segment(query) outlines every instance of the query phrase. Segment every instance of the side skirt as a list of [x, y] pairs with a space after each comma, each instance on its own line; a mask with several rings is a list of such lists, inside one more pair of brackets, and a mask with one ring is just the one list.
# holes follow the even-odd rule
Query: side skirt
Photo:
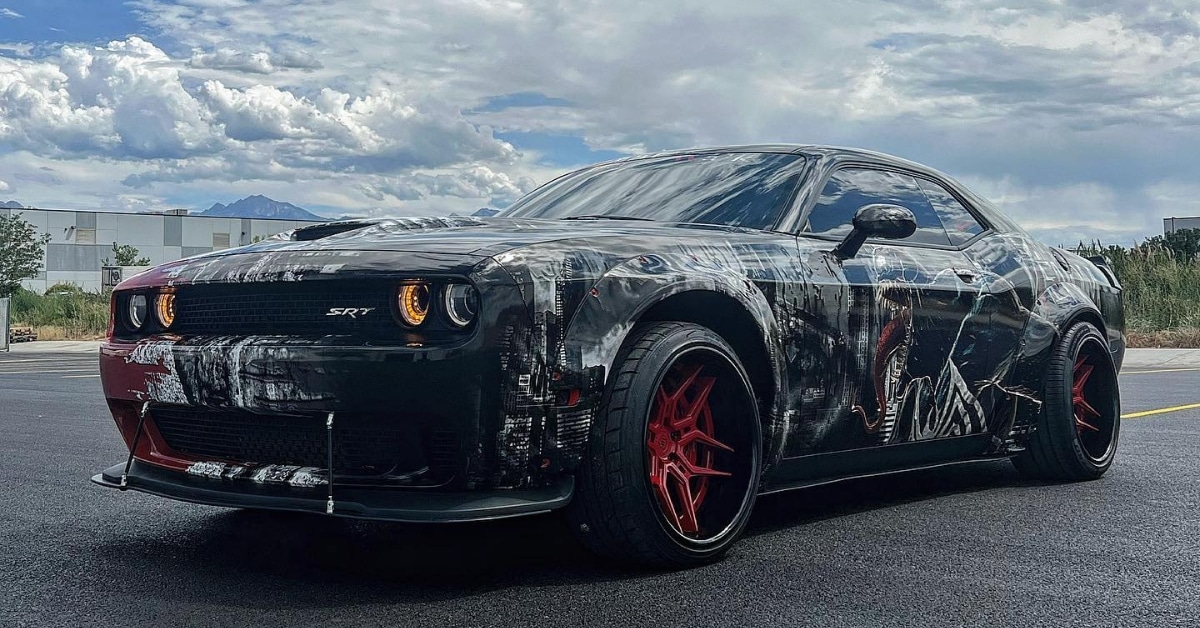
[[786, 492], [801, 489], [828, 485], [860, 479], [888, 476], [918, 471], [954, 467], [979, 463], [992, 462], [1008, 459], [1010, 454], [982, 456], [966, 459], [926, 464], [874, 472], [847, 475], [830, 478], [801, 481], [784, 485], [775, 485], [759, 492], [760, 496]]
[[925, 442], [907, 443], [837, 452], [801, 456], [784, 459], [764, 484], [763, 494], [798, 487], [815, 485], [861, 477], [866, 477], [926, 468], [931, 468], [968, 461], [1004, 459], [1006, 455], [987, 455], [993, 444], [993, 435], [986, 433], [964, 436], [946, 438]]

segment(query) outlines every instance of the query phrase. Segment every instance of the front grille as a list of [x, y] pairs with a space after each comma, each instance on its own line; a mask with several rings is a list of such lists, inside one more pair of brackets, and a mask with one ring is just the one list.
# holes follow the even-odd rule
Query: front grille
[[[176, 320], [170, 331], [186, 335], [287, 335], [318, 336], [338, 334], [358, 335], [375, 338], [400, 338], [404, 333], [392, 316], [391, 299], [395, 286], [392, 282], [353, 280], [230, 284], [203, 284], [180, 286], [176, 293]], [[354, 315], [329, 315], [333, 309], [354, 308], [358, 310]]]
[[[257, 413], [243, 410], [203, 408], [186, 406], [153, 405], [150, 414], [157, 429], [168, 446], [177, 452], [200, 459], [213, 459], [244, 463], [296, 465], [327, 468], [327, 438], [324, 414], [298, 415]], [[458, 453], [456, 433], [452, 431], [431, 429], [426, 422], [381, 415], [335, 414], [333, 433], [333, 465], [335, 474], [359, 476], [403, 475], [428, 467], [427, 479], [445, 480], [452, 476]]]

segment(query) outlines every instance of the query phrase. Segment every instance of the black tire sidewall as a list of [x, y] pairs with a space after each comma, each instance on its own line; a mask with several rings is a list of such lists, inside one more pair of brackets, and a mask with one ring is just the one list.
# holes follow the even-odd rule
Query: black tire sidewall
[[[749, 379], [734, 350], [716, 333], [699, 325], [683, 323], [653, 323], [636, 326], [614, 364], [614, 374], [629, 358], [631, 348], [649, 333], [666, 330], [666, 335], [638, 357], [637, 370], [624, 398], [625, 408], [613, 408], [612, 382], [596, 421], [605, 429], [614, 429], [609, 414], [624, 411], [623, 423], [619, 425], [619, 451], [612, 452], [592, 450], [594, 455], [608, 456], [607, 468], [620, 468], [619, 484], [593, 477], [582, 490], [613, 490], [618, 487], [632, 489], [636, 494], [622, 518], [626, 524], [636, 529], [647, 547], [634, 559], [641, 562], [662, 565], [686, 566], [703, 564], [719, 558], [740, 535], [748, 521], [756, 499], [761, 468], [762, 436], [757, 405]], [[650, 414], [659, 385], [676, 361], [694, 351], [706, 351], [720, 355], [737, 375], [747, 400], [746, 423], [751, 432], [751, 473], [741, 507], [729, 526], [714, 540], [701, 544], [688, 540], [673, 529], [667, 521], [649, 483], [647, 437]]]
[[1058, 369], [1061, 380], [1060, 385], [1051, 390], [1047, 390], [1046, 401], [1051, 405], [1044, 428], [1054, 431], [1054, 440], [1061, 444], [1059, 449], [1067, 449], [1063, 445], [1069, 444], [1069, 453], [1073, 456], [1072, 465], [1082, 476], [1097, 478], [1104, 474], [1113, 462], [1117, 448], [1120, 430], [1120, 402], [1114, 365], [1110, 354], [1106, 351], [1097, 352], [1104, 361], [1096, 367], [1109, 369], [1112, 376], [1113, 429], [1111, 442], [1103, 459], [1095, 460], [1085, 451], [1075, 430], [1072, 391], [1074, 380], [1074, 363], [1080, 351], [1088, 342], [1098, 342], [1101, 347], [1107, 348], [1106, 338], [1091, 323], [1078, 323], [1065, 334], [1055, 355], [1051, 368]]

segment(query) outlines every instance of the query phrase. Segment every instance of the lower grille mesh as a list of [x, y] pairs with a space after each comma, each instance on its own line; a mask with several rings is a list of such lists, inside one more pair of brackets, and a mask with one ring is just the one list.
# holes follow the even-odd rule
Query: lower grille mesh
[[[210, 458], [244, 463], [283, 464], [325, 468], [327, 464], [325, 414], [300, 415], [262, 414], [238, 410], [161, 405], [151, 407], [151, 418], [168, 447], [180, 453], [206, 459]], [[424, 429], [420, 423], [389, 416], [340, 414], [335, 417], [333, 463], [335, 474], [370, 476], [409, 473], [427, 466], [437, 475], [452, 474], [458, 451], [454, 431]]]

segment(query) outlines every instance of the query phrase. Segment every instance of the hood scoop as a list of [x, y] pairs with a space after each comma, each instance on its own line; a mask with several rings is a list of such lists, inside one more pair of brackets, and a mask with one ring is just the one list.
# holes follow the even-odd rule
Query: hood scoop
[[298, 228], [290, 232], [290, 241], [311, 241], [318, 240], [335, 235], [365, 228], [378, 224], [379, 220], [353, 220], [325, 223]]

